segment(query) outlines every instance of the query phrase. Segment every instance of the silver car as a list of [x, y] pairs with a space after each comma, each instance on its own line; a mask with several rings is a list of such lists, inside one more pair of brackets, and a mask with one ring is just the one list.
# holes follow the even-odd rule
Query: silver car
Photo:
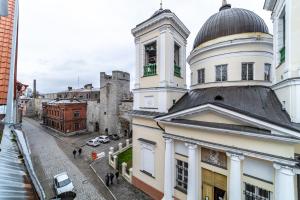
[[102, 143], [106, 143], [110, 142], [110, 140], [108, 136], [103, 135], [98, 137], [97, 136], [97, 140]]
[[66, 192], [74, 191], [74, 187], [72, 182], [69, 178], [66, 172], [64, 172], [54, 176], [54, 188], [57, 196], [58, 195], [59, 195]]

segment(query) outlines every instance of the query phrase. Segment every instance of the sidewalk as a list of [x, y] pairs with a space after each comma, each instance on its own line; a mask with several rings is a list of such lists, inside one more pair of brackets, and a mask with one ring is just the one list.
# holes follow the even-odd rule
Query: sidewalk
[[[151, 200], [151, 198], [140, 190], [136, 188], [125, 180], [120, 174], [119, 181], [117, 185], [115, 177], [113, 184], [109, 186], [109, 189], [113, 194], [117, 200]], [[95, 171], [98, 177], [102, 179], [103, 183], [104, 182], [106, 173], [110, 172], [114, 173], [114, 169], [110, 166], [109, 167], [107, 156], [103, 158], [98, 160], [94, 162], [91, 166]]]

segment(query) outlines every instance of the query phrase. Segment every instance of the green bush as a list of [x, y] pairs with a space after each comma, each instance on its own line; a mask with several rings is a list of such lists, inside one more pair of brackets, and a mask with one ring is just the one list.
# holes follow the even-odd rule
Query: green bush
[[128, 169], [132, 167], [132, 147], [123, 152], [118, 155], [118, 168], [120, 172], [122, 169], [122, 163], [125, 162], [127, 163], [127, 167]]

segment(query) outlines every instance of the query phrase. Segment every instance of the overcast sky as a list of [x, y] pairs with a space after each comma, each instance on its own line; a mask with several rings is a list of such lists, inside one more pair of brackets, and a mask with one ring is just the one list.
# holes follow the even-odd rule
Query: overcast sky
[[[78, 76], [79, 78], [79, 88], [87, 83], [91, 83], [96, 87], [100, 86], [99, 74], [103, 71], [109, 73], [113, 70], [122, 70], [131, 73], [131, 79], [133, 80], [135, 52], [134, 40], [130, 30], [137, 24], [149, 18], [159, 7], [160, 0], [39, 0], [27, 0], [25, 1], [20, 1], [20, 18], [18, 72], [18, 80], [24, 83], [29, 84], [32, 88], [32, 80], [36, 78], [38, 91], [42, 93], [53, 92], [63, 90], [69, 86], [78, 87]], [[188, 39], [187, 56], [192, 49], [193, 42], [196, 35], [199, 30], [204, 23], [212, 14], [216, 13], [221, 5], [222, 0], [163, 0], [163, 7], [170, 9], [179, 17], [191, 32]], [[245, 8], [255, 12], [263, 18], [267, 24], [272, 34], [272, 23], [270, 19], [270, 13], [263, 10], [264, 0], [227, 0], [234, 7]]]

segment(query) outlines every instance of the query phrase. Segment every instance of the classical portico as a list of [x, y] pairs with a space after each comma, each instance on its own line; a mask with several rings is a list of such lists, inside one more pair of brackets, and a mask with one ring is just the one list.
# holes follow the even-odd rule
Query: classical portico
[[[203, 191], [201, 189], [206, 181], [204, 177], [198, 175], [204, 170], [207, 171], [216, 169], [216, 165], [212, 162], [210, 163], [211, 167], [201, 158], [201, 149], [214, 148], [213, 152], [225, 152], [228, 165], [226, 171], [222, 176], [227, 177], [227, 183], [226, 193], [224, 193], [224, 199], [235, 200], [245, 199], [245, 193], [247, 193], [244, 182], [248, 177], [245, 167], [243, 167], [243, 161], [249, 158], [250, 153], [246, 151], [243, 151], [221, 147], [221, 145], [197, 142], [195, 139], [193, 144], [185, 138], [180, 137], [168, 134], [165, 134], [165, 166], [164, 173], [165, 177], [164, 182], [164, 200], [169, 199], [169, 200], [174, 199], [174, 190], [176, 190], [176, 183], [177, 175], [174, 170], [176, 163], [176, 154], [178, 154], [175, 149], [175, 144], [181, 143], [187, 152], [186, 159], [188, 166], [188, 177], [186, 195], [186, 200], [202, 199], [206, 198], [205, 194], [202, 195]], [[294, 179], [295, 173], [293, 169], [296, 167], [287, 166], [288, 161], [281, 160], [281, 165], [275, 162], [280, 160], [275, 157], [268, 157], [265, 155], [265, 162], [273, 163], [270, 167], [274, 169], [274, 176], [275, 182], [271, 184], [275, 185], [274, 191], [270, 191], [268, 199], [280, 200], [281, 199], [287, 199], [294, 200], [294, 192], [295, 184]], [[255, 159], [261, 158], [264, 156], [256, 154]], [[293, 165], [296, 163], [291, 161], [289, 164]], [[217, 169], [215, 173], [219, 172]]]

